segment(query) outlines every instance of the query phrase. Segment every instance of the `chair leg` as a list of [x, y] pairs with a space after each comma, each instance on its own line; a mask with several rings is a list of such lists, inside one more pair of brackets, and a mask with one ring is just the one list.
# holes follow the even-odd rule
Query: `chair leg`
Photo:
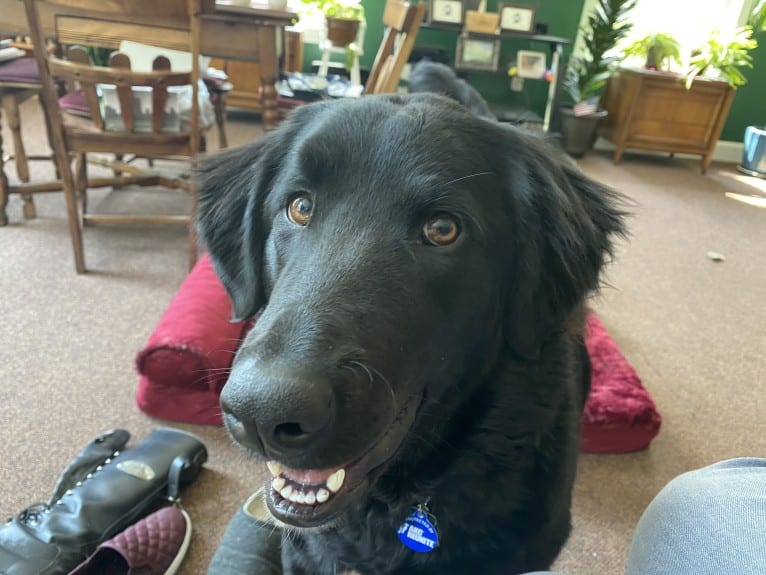
[[226, 117], [226, 97], [225, 93], [220, 93], [216, 101], [214, 106], [219, 143], [219, 148], [224, 149], [228, 147], [227, 137], [225, 125]]
[[195, 222], [196, 222], [197, 196], [196, 191], [193, 187], [189, 192], [190, 196], [190, 214], [188, 242], [189, 270], [193, 269], [197, 261], [198, 255], [198, 241]]
[[84, 153], [78, 153], [75, 157], [75, 173], [74, 177], [77, 197], [80, 207], [80, 219], [81, 225], [84, 225], [84, 217], [87, 212], [87, 202], [88, 198], [87, 193], [88, 189], [87, 170], [87, 155]]
[[81, 221], [80, 216], [78, 213], [75, 183], [71, 168], [65, 150], [56, 150], [56, 156], [64, 159], [60, 163], [61, 177], [64, 191], [70, 234], [75, 262], [75, 266], [77, 273], [84, 273], [85, 269], [84, 252]]
[[[19, 110], [18, 101], [15, 94], [3, 94], [2, 103], [2, 107], [6, 111], [8, 124], [12, 134], [14, 149], [14, 155], [17, 174], [20, 181], [26, 183], [30, 181], [29, 168], [28, 160], [21, 135], [21, 120]], [[36, 217], [36, 210], [32, 194], [28, 192], [22, 193], [23, 205], [23, 214], [26, 219], [32, 219]]]
[[[77, 200], [77, 186], [69, 156], [65, 147], [62, 133], [52, 129], [50, 134], [53, 136], [51, 140], [54, 156], [56, 160], [64, 194], [67, 213], [67, 217], [75, 264], [76, 272], [81, 274], [85, 272], [85, 264], [81, 217], [78, 211]], [[50, 123], [51, 128], [55, 127]]]
[[[2, 148], [3, 141], [2, 138], [2, 130], [0, 129], [0, 226], [4, 226], [7, 225], [8, 221], [6, 210], [9, 193], [9, 185], [8, 180], [4, 171], [4, 164]], [[3, 110], [2, 105], [0, 105], [0, 128], [2, 123], [2, 114]]]
[[55, 172], [55, 176], [57, 180], [61, 179], [60, 169], [56, 157], [55, 147], [53, 143], [52, 132], [49, 115], [44, 105], [41, 97], [39, 97], [40, 106], [42, 110], [45, 123], [46, 133], [51, 153], [50, 159], [52, 161]]

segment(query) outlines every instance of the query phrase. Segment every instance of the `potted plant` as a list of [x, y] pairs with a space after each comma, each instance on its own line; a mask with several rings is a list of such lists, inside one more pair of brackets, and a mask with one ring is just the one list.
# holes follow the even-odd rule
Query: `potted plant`
[[302, 0], [304, 4], [312, 6], [319, 10], [325, 17], [327, 33], [327, 38], [335, 47], [346, 47], [356, 39], [360, 24], [364, 17], [364, 8], [359, 0]]
[[645, 68], [653, 70], [669, 69], [669, 65], [671, 60], [681, 66], [680, 43], [668, 33], [654, 33], [646, 36], [634, 42], [627, 47], [623, 53], [625, 57], [635, 56], [643, 59]]
[[702, 75], [709, 78], [725, 80], [734, 90], [748, 82], [742, 71], [742, 68], [752, 67], [752, 58], [749, 52], [757, 47], [757, 41], [752, 38], [753, 30], [748, 24], [736, 29], [732, 34], [726, 35], [717, 30], [713, 32], [704, 45], [692, 50], [689, 68], [686, 73], [686, 82], [687, 88], [691, 86], [696, 77]]
[[608, 114], [598, 107], [600, 97], [605, 87], [607, 80], [621, 58], [612, 52], [619, 41], [627, 35], [632, 26], [627, 17], [637, 0], [598, 0], [581, 31], [584, 46], [582, 50], [576, 53], [570, 58], [563, 85], [573, 105], [562, 107], [562, 145], [565, 151], [575, 157], [583, 157], [595, 142], [597, 123]]

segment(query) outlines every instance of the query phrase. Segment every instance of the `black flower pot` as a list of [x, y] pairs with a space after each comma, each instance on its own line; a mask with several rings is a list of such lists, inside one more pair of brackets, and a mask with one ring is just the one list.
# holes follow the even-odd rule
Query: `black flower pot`
[[579, 116], [575, 115], [572, 107], [561, 107], [561, 114], [562, 138], [562, 147], [570, 156], [579, 158], [585, 156], [588, 151], [591, 150], [597, 138], [597, 130], [598, 122], [607, 116], [608, 112], [600, 107], [595, 113]]

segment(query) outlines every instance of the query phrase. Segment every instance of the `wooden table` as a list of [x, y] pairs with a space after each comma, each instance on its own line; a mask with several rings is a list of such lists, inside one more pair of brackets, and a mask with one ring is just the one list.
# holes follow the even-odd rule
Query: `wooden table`
[[[278, 121], [276, 83], [279, 71], [279, 57], [284, 41], [284, 29], [298, 17], [294, 12], [268, 9], [264, 3], [254, 2], [249, 6], [235, 6], [228, 0], [217, 0], [213, 10], [202, 15], [200, 36], [201, 52], [207, 56], [238, 60], [258, 62], [263, 90], [263, 123], [265, 129], [273, 129]], [[12, 33], [25, 32], [27, 25], [23, 3], [17, 0], [0, 0], [0, 31]], [[76, 40], [80, 43], [117, 48], [119, 34], [105, 34], [103, 30], [81, 28], [76, 32], [69, 29], [67, 40]], [[164, 34], [160, 37], [152, 34], [153, 17], [149, 15], [145, 17], [146, 43], [172, 49], [186, 49], [184, 35], [180, 29], [178, 37]], [[51, 17], [46, 24], [45, 33], [54, 36], [57, 30]]]
[[599, 133], [615, 144], [614, 163], [618, 163], [626, 149], [639, 149], [663, 152], [693, 154], [702, 156], [702, 172], [705, 173], [711, 164], [714, 151], [730, 109], [735, 92], [726, 82], [697, 77], [688, 91], [685, 86], [685, 78], [672, 73], [631, 68], [624, 68], [609, 79], [601, 104], [608, 112], [608, 116], [599, 123]]

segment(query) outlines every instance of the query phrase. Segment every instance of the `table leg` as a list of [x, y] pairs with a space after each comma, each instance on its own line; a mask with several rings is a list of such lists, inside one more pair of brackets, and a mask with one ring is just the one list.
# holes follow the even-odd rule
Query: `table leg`
[[262, 101], [263, 110], [262, 114], [264, 130], [272, 130], [276, 128], [279, 115], [277, 107], [277, 93], [275, 85], [277, 80], [278, 69], [277, 40], [277, 29], [273, 27], [264, 27], [258, 35], [258, 50], [263, 102]]

